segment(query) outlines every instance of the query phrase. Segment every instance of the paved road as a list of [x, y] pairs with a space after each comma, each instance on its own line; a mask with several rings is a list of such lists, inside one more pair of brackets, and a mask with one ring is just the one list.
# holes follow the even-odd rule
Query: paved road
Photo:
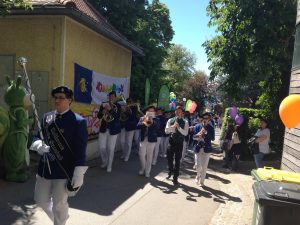
[[[192, 153], [185, 160], [179, 181], [179, 186], [174, 186], [171, 181], [165, 179], [167, 174], [166, 167], [166, 159], [160, 158], [158, 163], [153, 169], [151, 173], [151, 178], [147, 178], [138, 176], [139, 165], [138, 154], [133, 154], [129, 162], [125, 163], [120, 160], [116, 154], [112, 173], [108, 173], [100, 168], [100, 160], [90, 161], [90, 167], [86, 176], [85, 183], [78, 196], [70, 199], [70, 217], [67, 223], [69, 225], [103, 225], [107, 224], [116, 225], [170, 225], [205, 225], [209, 224], [220, 203], [224, 203], [224, 198], [231, 198], [228, 194], [218, 189], [222, 184], [230, 182], [210, 170], [209, 170], [205, 188], [198, 187], [194, 182], [195, 172], [192, 168]], [[35, 178], [33, 174], [31, 179], [25, 183], [11, 183], [0, 180], [0, 225], [28, 225], [50, 225], [51, 223], [46, 214], [35, 206], [33, 199], [33, 194]]]

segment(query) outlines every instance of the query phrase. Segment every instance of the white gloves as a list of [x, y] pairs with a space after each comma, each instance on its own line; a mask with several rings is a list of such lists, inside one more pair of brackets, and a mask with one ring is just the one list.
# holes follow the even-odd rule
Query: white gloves
[[49, 146], [45, 144], [43, 144], [42, 140], [38, 140], [34, 142], [33, 143], [30, 147], [30, 150], [36, 151], [39, 153], [37, 154], [43, 155], [44, 153], [48, 153], [50, 149], [50, 146]]
[[84, 175], [86, 172], [88, 168], [87, 166], [78, 166], [76, 167], [75, 167], [72, 179], [71, 184], [73, 187], [74, 188], [75, 188], [79, 187], [83, 185]]

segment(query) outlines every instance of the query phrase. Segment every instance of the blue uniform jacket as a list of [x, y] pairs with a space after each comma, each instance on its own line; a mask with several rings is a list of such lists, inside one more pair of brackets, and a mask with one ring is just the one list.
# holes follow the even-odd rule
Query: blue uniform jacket
[[130, 131], [135, 130], [138, 122], [137, 115], [137, 107], [131, 107], [131, 112], [133, 112], [129, 115], [129, 119], [125, 122], [125, 129], [126, 131]]
[[141, 129], [141, 141], [144, 141], [145, 137], [145, 133], [147, 128], [148, 130], [148, 142], [157, 142], [157, 134], [160, 124], [158, 119], [157, 118], [153, 118], [153, 124], [151, 126], [147, 127], [143, 124], [144, 118], [145, 117], [141, 117], [136, 127]]
[[164, 123], [165, 117], [162, 115], [160, 115], [156, 117], [159, 121], [160, 125], [157, 133], [157, 137], [162, 137], [164, 135], [165, 131], [165, 129], [166, 123]]
[[62, 115], [55, 116], [55, 112], [50, 112], [45, 114], [42, 121], [42, 127], [44, 138], [45, 144], [49, 144], [49, 139], [47, 136], [45, 131], [47, 123], [52, 123], [54, 118], [57, 125], [64, 138], [69, 145], [72, 152], [66, 150], [63, 155], [66, 159], [64, 161], [64, 165], [60, 165], [54, 157], [53, 149], [50, 148], [50, 153], [46, 153], [51, 171], [51, 175], [48, 166], [44, 156], [41, 157], [38, 168], [38, 174], [42, 177], [49, 179], [66, 179], [67, 177], [61, 166], [63, 166], [71, 179], [75, 166], [85, 166], [86, 160], [86, 150], [88, 138], [87, 128], [87, 124], [85, 119], [79, 115], [70, 110]]
[[[210, 125], [206, 125], [205, 130], [206, 128], [207, 133], [204, 138], [205, 145], [204, 146], [204, 151], [205, 153], [209, 153], [212, 152], [211, 140], [212, 141], [214, 137], [214, 128]], [[196, 125], [193, 130], [193, 135], [195, 135], [203, 128], [203, 124], [200, 124], [200, 123]], [[195, 145], [194, 148], [196, 147]]]
[[[109, 130], [109, 134], [111, 135], [115, 135], [120, 133], [121, 131], [120, 116], [121, 108], [120, 104], [116, 103], [114, 104], [117, 106], [117, 110], [111, 109], [109, 113], [111, 114], [114, 119], [110, 122], [107, 122], [102, 119], [100, 130], [101, 133], [105, 133], [108, 128]], [[102, 117], [103, 113], [102, 115], [103, 106], [101, 105], [98, 115], [98, 117]]]

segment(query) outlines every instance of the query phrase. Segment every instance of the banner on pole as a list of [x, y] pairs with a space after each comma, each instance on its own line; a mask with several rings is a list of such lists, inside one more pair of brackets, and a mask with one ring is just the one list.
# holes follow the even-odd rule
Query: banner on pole
[[157, 106], [163, 108], [165, 112], [166, 111], [169, 110], [169, 89], [167, 85], [162, 85], [159, 92], [158, 101]]

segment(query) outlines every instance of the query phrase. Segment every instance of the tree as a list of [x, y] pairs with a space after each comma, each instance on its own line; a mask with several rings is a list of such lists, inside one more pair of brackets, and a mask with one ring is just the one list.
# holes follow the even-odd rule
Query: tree
[[269, 118], [276, 126], [273, 127], [277, 133], [272, 139], [277, 146], [281, 146], [284, 128], [280, 126], [278, 114], [279, 105], [283, 98], [288, 94], [294, 41], [295, 24], [297, 0], [253, 0], [249, 1], [241, 0], [210, 0], [207, 10], [208, 14], [211, 18], [209, 25], [215, 26], [218, 34], [215, 38], [207, 41], [203, 44], [211, 64], [210, 68], [211, 70], [210, 79], [214, 79], [218, 77], [223, 77], [223, 82], [221, 88], [228, 98], [236, 102], [244, 104], [249, 99], [254, 102], [252, 105], [259, 107], [265, 111]]
[[269, 106], [270, 112], [277, 108], [280, 101], [288, 92], [288, 88], [292, 58], [293, 46], [293, 38], [296, 13], [296, 0], [281, 0], [277, 1], [267, 0], [254, 0], [250, 1], [238, 0], [211, 0], [207, 9], [208, 14], [211, 18], [209, 25], [216, 26], [218, 34], [215, 38], [204, 43], [210, 64], [211, 73], [210, 78], [222, 77], [225, 78], [221, 88], [235, 101], [244, 102], [250, 99], [254, 102], [260, 96], [264, 96], [264, 100], [269, 102]]
[[157, 97], [160, 86], [160, 79], [165, 73], [161, 70], [163, 59], [167, 54], [167, 50], [173, 37], [174, 32], [172, 28], [168, 9], [166, 5], [159, 2], [159, 0], [153, 0], [150, 5], [147, 0], [122, 0], [118, 1], [100, 0], [89, 0], [108, 20], [115, 27], [131, 41], [137, 45], [142, 47], [145, 54], [145, 56], [135, 56], [134, 55], [132, 65], [131, 88], [130, 93], [140, 100], [144, 100], [144, 88], [146, 78], [149, 78], [151, 83], [151, 89], [150, 102], [154, 101]]
[[164, 83], [168, 84], [169, 88], [176, 93], [180, 93], [185, 82], [189, 79], [195, 74], [195, 70], [196, 58], [195, 54], [191, 52], [181, 45], [176, 45], [176, 44], [171, 46], [168, 50], [168, 54], [163, 63], [163, 67], [165, 74], [166, 75], [161, 78], [162, 83]]
[[210, 86], [208, 85], [209, 83], [208, 76], [202, 71], [196, 71], [196, 73], [189, 77], [186, 83], [183, 85], [182, 90], [178, 95], [181, 98], [179, 99], [183, 98], [190, 99], [196, 102], [198, 106], [197, 107], [197, 111], [201, 111], [205, 105], [205, 101], [207, 101], [208, 100], [210, 96], [209, 91]]
[[5, 15], [10, 12], [8, 11], [13, 8], [17, 8], [32, 9], [32, 7], [30, 3], [30, 0], [1, 0], [0, 3], [0, 13], [1, 15]]

